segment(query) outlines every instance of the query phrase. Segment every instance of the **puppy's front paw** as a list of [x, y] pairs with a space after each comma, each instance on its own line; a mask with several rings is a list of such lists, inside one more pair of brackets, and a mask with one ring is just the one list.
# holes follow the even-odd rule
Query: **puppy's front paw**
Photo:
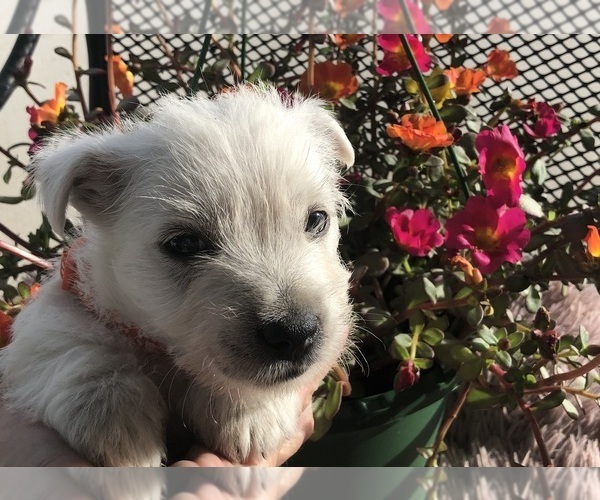
[[47, 423], [56, 429], [75, 450], [97, 465], [112, 467], [159, 467], [165, 455], [163, 431], [165, 410], [163, 402], [155, 386], [146, 378], [138, 374], [134, 375], [120, 374], [118, 378], [104, 379], [86, 391], [80, 387], [77, 394], [61, 394], [62, 404], [55, 400], [48, 410]]
[[289, 396], [281, 399], [264, 402], [259, 407], [249, 408], [240, 411], [221, 422], [220, 428], [215, 429], [213, 448], [235, 463], [249, 465], [258, 464], [278, 451], [284, 442], [291, 438], [297, 430], [300, 403], [296, 397]]

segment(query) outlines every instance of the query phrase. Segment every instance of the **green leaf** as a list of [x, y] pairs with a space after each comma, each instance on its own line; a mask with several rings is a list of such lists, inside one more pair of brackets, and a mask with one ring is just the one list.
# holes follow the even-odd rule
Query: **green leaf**
[[423, 279], [424, 288], [427, 295], [432, 303], [434, 304], [437, 302], [437, 298], [436, 287], [430, 280], [425, 277]]
[[480, 324], [484, 317], [484, 311], [481, 305], [477, 303], [477, 305], [468, 309], [466, 313], [466, 319], [469, 325], [473, 327], [477, 327]]
[[248, 76], [247, 81], [250, 83], [255, 83], [259, 81], [267, 80], [273, 77], [275, 73], [276, 69], [274, 65], [270, 63], [262, 61], [258, 65], [252, 73]]
[[476, 379], [480, 375], [483, 368], [485, 364], [483, 360], [477, 359], [462, 363], [457, 372], [458, 377], [463, 381], [471, 381]]
[[432, 346], [439, 344], [444, 338], [444, 332], [437, 328], [428, 327], [420, 334], [420, 339]]
[[325, 409], [326, 399], [323, 397], [318, 397], [313, 402], [314, 429], [310, 439], [312, 441], [316, 441], [324, 436], [330, 429], [332, 424], [332, 420], [325, 418]]
[[485, 325], [483, 325], [479, 328], [478, 333], [479, 337], [484, 340], [487, 344], [492, 345], [496, 345], [497, 343], [497, 339], [493, 332], [493, 330]]
[[412, 360], [414, 364], [417, 368], [427, 370], [425, 369], [430, 369], [433, 365], [433, 359], [423, 358], [416, 358]]
[[473, 353], [468, 347], [461, 345], [456, 345], [451, 348], [451, 355], [454, 360], [461, 362], [468, 362], [474, 360], [479, 360], [480, 358]]
[[507, 336], [511, 350], [513, 348], [519, 347], [523, 341], [525, 336], [523, 332], [519, 331], [517, 331]]
[[476, 337], [471, 340], [471, 344], [477, 351], [482, 352], [486, 352], [489, 350], [490, 346], [486, 341], [481, 338], [477, 337]]
[[579, 329], [579, 337], [578, 335], [580, 345], [580, 349], [582, 350], [587, 348], [589, 343], [589, 333], [586, 328], [582, 325], [581, 325]]
[[562, 402], [562, 405], [564, 409], [568, 416], [574, 420], [578, 420], [579, 418], [579, 414], [577, 409], [569, 400], [565, 398]]
[[331, 420], [338, 412], [341, 405], [342, 397], [342, 393], [343, 385], [341, 381], [337, 381], [334, 386], [333, 391], [330, 392], [325, 402], [324, 411], [324, 415], [326, 419]]
[[395, 338], [390, 344], [388, 351], [392, 358], [403, 361], [410, 358], [410, 353], [406, 346], [398, 342]]
[[12, 167], [9, 167], [3, 177], [3, 181], [7, 184], [10, 182], [12, 175]]
[[537, 185], [542, 185], [547, 178], [546, 159], [542, 158], [537, 159], [531, 168], [532, 178]]
[[24, 299], [28, 299], [30, 296], [30, 287], [26, 284], [23, 282], [19, 282], [17, 286], [17, 290], [20, 296]]
[[566, 397], [565, 393], [561, 389], [556, 391], [552, 392], [540, 400], [531, 405], [530, 407], [532, 411], [547, 410], [554, 408], [562, 404]]
[[596, 141], [595, 137], [593, 133], [590, 129], [582, 129], [580, 132], [581, 141], [584, 147], [588, 151], [595, 151], [596, 147]]
[[71, 54], [66, 48], [62, 47], [56, 47], [54, 50], [54, 52], [58, 55], [62, 57], [64, 57], [70, 60], [72, 60], [72, 56]]
[[536, 313], [541, 306], [541, 298], [540, 294], [533, 284], [529, 289], [526, 299], [526, 306], [527, 310], [531, 313]]
[[339, 98], [339, 103], [343, 106], [351, 110], [352, 110], [356, 111], [357, 109], [356, 105], [352, 100], [345, 98], [341, 98], [340, 100]]
[[498, 351], [496, 354], [496, 359], [503, 368], [508, 369], [512, 367], [512, 358], [510, 354], [508, 352], [504, 351]]
[[473, 293], [473, 289], [470, 287], [466, 286], [462, 288], [461, 288], [454, 297], [455, 300], [460, 300], [469, 296]]
[[440, 116], [444, 122], [449, 123], [458, 123], [462, 122], [465, 118], [467, 114], [465, 107], [460, 105], [445, 105], [440, 111]]
[[417, 341], [417, 347], [416, 351], [418, 356], [422, 358], [433, 359], [435, 355], [435, 353], [432, 347], [425, 343], [421, 341]]
[[505, 395], [493, 391], [479, 388], [471, 389], [467, 395], [466, 402], [476, 408], [490, 408], [498, 405], [503, 399]]
[[70, 31], [74, 30], [73, 29], [72, 25], [68, 18], [65, 16], [61, 14], [54, 16], [54, 21], [61, 26], [64, 27]]

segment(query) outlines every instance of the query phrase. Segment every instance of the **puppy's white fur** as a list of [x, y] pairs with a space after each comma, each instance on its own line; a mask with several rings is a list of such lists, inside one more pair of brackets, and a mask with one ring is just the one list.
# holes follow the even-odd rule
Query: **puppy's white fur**
[[[79, 269], [81, 294], [96, 312], [92, 314], [74, 294], [61, 289], [60, 276], [55, 272], [15, 321], [13, 340], [0, 356], [4, 395], [11, 406], [56, 429], [76, 450], [95, 463], [108, 466], [158, 466], [165, 457], [164, 430], [169, 405], [207, 446], [240, 463], [271, 453], [294, 431], [299, 410], [298, 388], [323, 377], [345, 348], [351, 315], [347, 292], [348, 273], [337, 253], [339, 234], [337, 216], [346, 205], [338, 186], [340, 164], [353, 164], [353, 149], [338, 123], [317, 101], [298, 97], [285, 103], [274, 89], [244, 88], [213, 99], [163, 99], [148, 120], [126, 121], [122, 130], [111, 129], [89, 135], [78, 134], [56, 138], [41, 150], [34, 162], [34, 174], [47, 216], [56, 232], [62, 233], [69, 201], [84, 218], [83, 239], [71, 251]], [[319, 318], [321, 332], [318, 346], [300, 376], [284, 380], [281, 365], [264, 361], [256, 340], [258, 323], [283, 317], [292, 310], [308, 310]], [[215, 244], [216, 253], [182, 262], [167, 255], [161, 245], [169, 238], [186, 231], [199, 233]], [[144, 336], [167, 346], [171, 365], [144, 353], [117, 329], [109, 327], [110, 321], [139, 326]], [[331, 216], [329, 229], [319, 238], [304, 232], [309, 212], [322, 209]], [[167, 373], [175, 373], [182, 390], [175, 402], [169, 400], [162, 381]]]

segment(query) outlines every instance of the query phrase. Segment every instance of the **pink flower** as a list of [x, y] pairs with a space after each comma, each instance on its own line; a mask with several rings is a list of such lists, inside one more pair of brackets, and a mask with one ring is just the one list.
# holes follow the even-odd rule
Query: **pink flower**
[[[382, 61], [377, 68], [377, 72], [384, 76], [390, 76], [394, 73], [400, 73], [411, 68], [411, 64], [404, 50], [398, 35], [378, 35], [378, 44], [384, 51], [384, 56]], [[425, 51], [423, 44], [413, 35], [406, 35], [409, 44], [415, 56], [419, 69], [423, 72], [430, 69], [432, 62], [431, 58]]]
[[561, 131], [561, 123], [555, 111], [551, 106], [544, 102], [534, 102], [531, 105], [537, 119], [532, 128], [528, 124], [524, 124], [523, 126], [526, 132], [531, 136], [535, 138], [547, 138], [555, 135]]
[[526, 166], [523, 152], [518, 143], [517, 139], [505, 124], [495, 129], [483, 131], [477, 135], [475, 144], [479, 154], [479, 160], [480, 172], [489, 195], [493, 196], [503, 203], [509, 206], [516, 206], [522, 193], [521, 180]]
[[525, 213], [518, 207], [508, 208], [497, 199], [489, 197], [473, 196], [467, 200], [465, 208], [454, 215], [446, 224], [446, 247], [451, 250], [470, 249], [473, 263], [484, 274], [492, 273], [504, 262], [516, 263], [521, 260], [523, 247], [528, 243], [530, 235], [529, 230], [525, 229], [526, 221]]
[[386, 212], [386, 220], [390, 227], [394, 238], [400, 247], [410, 254], [416, 256], [426, 256], [433, 248], [441, 246], [443, 242], [443, 237], [439, 232], [440, 224], [435, 218], [432, 212], [427, 209], [419, 209], [415, 211], [408, 209], [401, 211], [394, 207], [389, 207]]
[[[410, 27], [406, 21], [399, 0], [379, 0], [378, 5], [378, 12], [384, 20], [384, 25], [382, 33], [404, 33], [411, 32]], [[406, 0], [406, 4], [414, 26], [416, 33], [427, 34], [433, 31], [426, 19], [421, 9], [416, 3], [411, 0]]]

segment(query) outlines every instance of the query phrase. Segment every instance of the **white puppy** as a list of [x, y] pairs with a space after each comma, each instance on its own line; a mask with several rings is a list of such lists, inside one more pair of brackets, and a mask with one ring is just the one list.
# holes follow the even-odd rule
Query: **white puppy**
[[163, 99], [148, 119], [125, 122], [122, 129], [58, 137], [44, 147], [35, 159], [33, 173], [49, 220], [56, 231], [62, 234], [69, 201], [83, 216], [84, 230], [62, 262], [63, 273], [54, 272], [15, 321], [13, 341], [1, 354], [3, 394], [11, 407], [56, 429], [74, 449], [96, 464], [108, 466], [159, 466], [165, 458], [165, 425], [169, 412], [178, 416], [211, 449], [240, 464], [272, 453], [295, 430], [299, 411], [298, 388], [322, 378], [344, 350], [351, 324], [347, 270], [337, 254], [339, 232], [337, 217], [347, 203], [338, 188], [340, 164], [353, 164], [353, 149], [337, 121], [313, 99], [283, 98], [274, 89], [243, 88], [211, 99]]

